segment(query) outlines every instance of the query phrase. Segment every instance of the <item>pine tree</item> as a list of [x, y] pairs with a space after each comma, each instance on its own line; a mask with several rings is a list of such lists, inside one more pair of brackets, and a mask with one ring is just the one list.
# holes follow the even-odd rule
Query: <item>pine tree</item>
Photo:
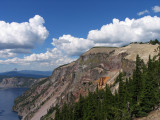
[[124, 84], [122, 76], [123, 76], [121, 72], [119, 75], [119, 88], [118, 92], [119, 96], [119, 109], [121, 109], [121, 110], [125, 108], [125, 91]]
[[62, 108], [62, 114], [63, 112], [61, 120], [65, 120], [69, 118], [68, 113], [68, 107], [66, 103], [65, 102]]
[[105, 116], [103, 117], [107, 117], [109, 120], [110, 116], [110, 113], [111, 109], [113, 106], [114, 99], [110, 89], [108, 85], [106, 84], [105, 90], [106, 89], [104, 93], [104, 98], [102, 104], [104, 108], [103, 108], [105, 112], [106, 113], [108, 114], [104, 114]]
[[55, 120], [61, 120], [60, 113], [60, 111], [57, 105], [56, 109]]
[[138, 102], [140, 95], [140, 94], [142, 90], [143, 83], [142, 82], [142, 74], [141, 69], [142, 65], [141, 67], [142, 63], [142, 62], [139, 56], [140, 55], [137, 55], [136, 60], [136, 68], [133, 73], [133, 93], [132, 100], [133, 98], [132, 103], [135, 104]]

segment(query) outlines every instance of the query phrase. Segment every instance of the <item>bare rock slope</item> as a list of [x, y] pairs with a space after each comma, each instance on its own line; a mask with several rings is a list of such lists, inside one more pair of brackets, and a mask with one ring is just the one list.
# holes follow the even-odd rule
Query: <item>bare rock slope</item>
[[64, 102], [71, 103], [74, 101], [77, 101], [80, 94], [87, 95], [88, 91], [89, 90], [94, 92], [98, 83], [98, 78], [107, 76], [110, 78], [107, 82], [107, 84], [113, 84], [120, 71], [125, 72], [128, 76], [132, 74], [132, 71], [135, 67], [135, 63], [136, 55], [139, 54], [141, 58], [143, 58], [146, 63], [149, 55], [153, 56], [158, 53], [154, 52], [158, 45], [142, 44], [131, 44], [127, 46], [119, 48], [99, 47], [95, 47], [85, 53], [81, 55], [79, 59], [69, 64], [61, 66], [55, 69], [50, 77], [42, 79], [21, 96], [16, 99], [13, 109], [15, 111], [21, 116], [23, 116], [23, 120], [38, 120], [47, 113], [47, 111], [51, 106], [55, 106], [57, 104], [62, 105]]

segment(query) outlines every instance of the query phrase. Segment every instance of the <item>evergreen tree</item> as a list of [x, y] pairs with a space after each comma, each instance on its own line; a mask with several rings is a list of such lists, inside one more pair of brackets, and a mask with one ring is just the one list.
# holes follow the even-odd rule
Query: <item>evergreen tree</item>
[[60, 113], [60, 111], [58, 107], [56, 107], [56, 109], [55, 120], [61, 120]]
[[139, 99], [142, 86], [142, 80], [141, 76], [142, 78], [141, 67], [142, 63], [141, 65], [141, 60], [139, 56], [140, 55], [137, 55], [136, 60], [136, 68], [133, 73], [133, 97], [132, 95], [133, 99], [132, 101], [134, 105], [135, 104], [137, 103]]
[[119, 91], [118, 89], [119, 95], [118, 93], [119, 97], [119, 109], [121, 109], [121, 110], [125, 108], [125, 102], [126, 104], [125, 99], [125, 89], [123, 80], [122, 76], [123, 76], [121, 72], [119, 75]]

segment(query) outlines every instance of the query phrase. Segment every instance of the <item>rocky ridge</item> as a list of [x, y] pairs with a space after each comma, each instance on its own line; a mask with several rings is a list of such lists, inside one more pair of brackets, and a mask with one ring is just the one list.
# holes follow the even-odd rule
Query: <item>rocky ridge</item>
[[[61, 66], [55, 69], [50, 77], [41, 79], [35, 84], [24, 94], [16, 99], [13, 109], [15, 111], [21, 116], [23, 116], [23, 120], [40, 120], [40, 118], [46, 114], [48, 109], [56, 104], [61, 105], [65, 102], [70, 103], [78, 100], [80, 94], [87, 95], [88, 91], [95, 91], [98, 82], [98, 78], [107, 76], [110, 78], [107, 82], [107, 84], [113, 84], [115, 80], [119, 73], [119, 72], [123, 71], [127, 76], [131, 75], [133, 70], [135, 67], [135, 61], [137, 53], [146, 63], [150, 54], [152, 57], [156, 55], [155, 49], [157, 49], [158, 45], [142, 44], [131, 44], [127, 46], [119, 48], [105, 47], [97, 47], [93, 48], [85, 53], [81, 55], [79, 59], [69, 64]], [[112, 89], [113, 91], [119, 87], [117, 83]]]

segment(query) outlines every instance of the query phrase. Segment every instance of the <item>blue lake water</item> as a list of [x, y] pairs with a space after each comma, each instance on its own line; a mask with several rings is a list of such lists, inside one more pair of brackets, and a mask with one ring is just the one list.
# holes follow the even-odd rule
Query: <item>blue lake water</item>
[[14, 99], [19, 96], [25, 91], [28, 89], [26, 88], [11, 88], [9, 89], [0, 89], [0, 120], [19, 120], [17, 113], [12, 111], [12, 107], [14, 103]]

